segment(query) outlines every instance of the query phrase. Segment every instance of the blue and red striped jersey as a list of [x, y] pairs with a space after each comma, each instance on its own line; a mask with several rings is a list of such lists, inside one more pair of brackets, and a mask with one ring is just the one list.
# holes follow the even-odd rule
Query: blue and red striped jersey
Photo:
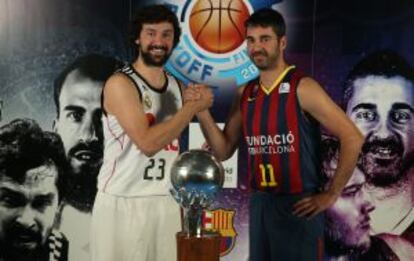
[[284, 194], [292, 194], [306, 192], [316, 192], [321, 186], [320, 161], [320, 141], [321, 137], [319, 123], [301, 109], [297, 95], [297, 87], [303, 75], [292, 66], [285, 70], [270, 89], [263, 88], [257, 78], [248, 83], [243, 92], [240, 102], [243, 120], [243, 134], [247, 147], [249, 180], [252, 189], [262, 191]]

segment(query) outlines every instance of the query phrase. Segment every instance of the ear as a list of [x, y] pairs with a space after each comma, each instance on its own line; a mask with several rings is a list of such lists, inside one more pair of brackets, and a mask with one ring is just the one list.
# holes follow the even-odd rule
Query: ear
[[288, 37], [284, 36], [280, 38], [280, 42], [279, 42], [281, 50], [285, 50], [287, 45], [287, 38]]
[[136, 39], [135, 42], [138, 46], [140, 43], [139, 44], [139, 39]]
[[58, 126], [57, 128], [58, 123], [56, 118], [54, 121], [53, 119], [52, 128], [53, 132], [57, 132]]

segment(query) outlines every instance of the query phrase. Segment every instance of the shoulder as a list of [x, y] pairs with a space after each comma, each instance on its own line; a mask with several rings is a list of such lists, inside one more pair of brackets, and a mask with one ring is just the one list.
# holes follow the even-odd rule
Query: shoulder
[[141, 96], [142, 96], [141, 91], [136, 83], [130, 77], [123, 73], [117, 72], [110, 77], [105, 83], [103, 91], [103, 95], [106, 97], [105, 100], [120, 99], [124, 99], [138, 96], [140, 100]]
[[322, 89], [321, 85], [315, 80], [313, 78], [306, 76], [305, 76], [301, 78], [298, 85], [298, 89], [307, 89], [305, 90], [314, 89]]
[[248, 91], [250, 82], [248, 83], [247, 83], [238, 87], [237, 90], [237, 92], [235, 96], [235, 99], [238, 103], [243, 101], [245, 99], [246, 95], [250, 95], [250, 92]]
[[246, 91], [253, 88], [259, 88], [259, 77], [257, 77], [238, 87], [238, 94], [241, 95]]
[[134, 86], [133, 82], [132, 81], [125, 73], [120, 72], [116, 72], [106, 81], [105, 85], [105, 89], [112, 89], [116, 87], [117, 88], [129, 88]]
[[316, 98], [320, 96], [326, 96], [326, 92], [323, 88], [317, 81], [310, 77], [304, 77], [300, 79], [300, 80], [297, 87], [297, 91], [299, 98], [304, 99], [310, 98], [312, 99]]

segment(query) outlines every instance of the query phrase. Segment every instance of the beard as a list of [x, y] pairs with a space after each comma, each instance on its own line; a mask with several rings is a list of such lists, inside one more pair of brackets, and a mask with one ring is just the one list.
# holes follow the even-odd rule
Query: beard
[[[96, 194], [97, 190], [97, 177], [102, 163], [103, 147], [101, 142], [94, 141], [92, 142], [80, 142], [68, 152], [68, 156], [71, 168], [66, 178], [66, 186], [64, 200], [77, 209], [83, 212], [91, 212]], [[89, 153], [80, 153], [87, 151]], [[87, 157], [83, 154], [87, 154]]]
[[278, 58], [278, 54], [269, 55], [269, 54], [266, 50], [262, 49], [264, 50], [257, 51], [250, 54], [250, 58], [255, 65], [255, 66], [261, 70], [267, 70], [273, 68], [275, 65], [276, 67], [276, 62]]
[[40, 260], [47, 260], [42, 258], [48, 255], [47, 247], [45, 246], [45, 242], [42, 242], [42, 237], [39, 232], [33, 230], [28, 228], [25, 228], [17, 224], [13, 224], [10, 228], [6, 229], [7, 240], [4, 242], [0, 242], [1, 246], [2, 253], [0, 253], [0, 259], [4, 256], [4, 260], [17, 260], [21, 261]]
[[[163, 46], [152, 45], [148, 46], [147, 51], [143, 51], [142, 46], [139, 46], [139, 53], [142, 57], [144, 63], [149, 66], [161, 67], [162, 66], [166, 63], [170, 56], [172, 52], [167, 50], [169, 49], [168, 48], [164, 46]], [[162, 49], [165, 53], [162, 55], [154, 55], [150, 52], [157, 49]]]
[[371, 242], [370, 240], [366, 240], [362, 242], [348, 243], [344, 242], [348, 236], [357, 232], [351, 230], [348, 226], [339, 224], [337, 220], [334, 220], [327, 215], [326, 217], [325, 232], [325, 238], [326, 252], [331, 256], [338, 257], [344, 255], [349, 255], [360, 254], [365, 252], [369, 249]]
[[72, 171], [67, 178], [67, 189], [65, 195], [65, 201], [77, 209], [83, 212], [91, 212], [97, 191], [97, 176], [99, 172], [99, 168], [97, 169], [86, 165], [82, 167], [79, 173], [75, 174]]
[[358, 167], [363, 170], [366, 177], [367, 183], [379, 187], [389, 187], [403, 179], [406, 175], [406, 167], [404, 167], [403, 158], [404, 149], [400, 136], [394, 136], [384, 139], [372, 138], [370, 134], [362, 148], [362, 155]]
[[268, 53], [264, 50], [260, 50], [262, 51], [257, 51], [253, 53], [250, 55], [250, 59], [252, 60], [256, 67], [260, 69], [260, 70], [264, 70], [268, 69], [269, 65], [269, 57]]

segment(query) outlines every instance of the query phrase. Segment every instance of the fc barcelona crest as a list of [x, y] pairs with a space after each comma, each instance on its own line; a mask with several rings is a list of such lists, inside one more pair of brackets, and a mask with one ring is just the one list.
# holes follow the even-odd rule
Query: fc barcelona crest
[[220, 256], [225, 256], [231, 252], [235, 245], [237, 233], [234, 227], [234, 217], [236, 212], [235, 210], [221, 209], [216, 209], [214, 210], [207, 210], [203, 213], [202, 224], [203, 222], [203, 227], [206, 231], [210, 231], [219, 232], [221, 236], [220, 249]]

